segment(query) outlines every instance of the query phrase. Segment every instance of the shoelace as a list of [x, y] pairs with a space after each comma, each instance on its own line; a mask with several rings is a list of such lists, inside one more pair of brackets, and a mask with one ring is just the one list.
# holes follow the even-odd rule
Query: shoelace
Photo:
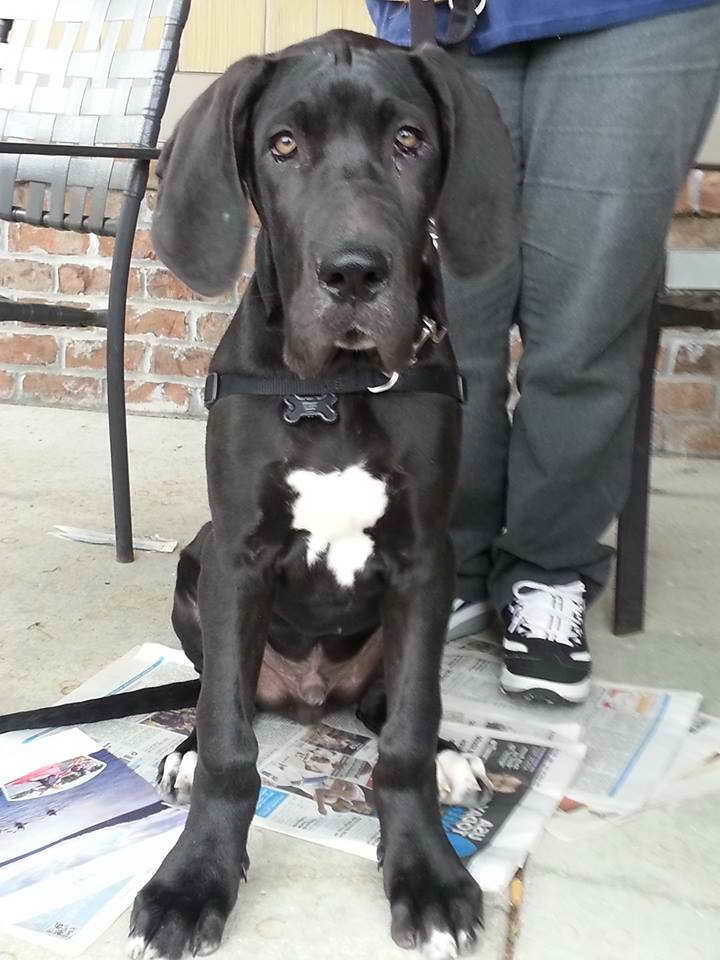
[[548, 585], [528, 580], [516, 582], [513, 586], [514, 600], [510, 608], [512, 616], [509, 632], [517, 632], [526, 636], [547, 640], [569, 646], [579, 646], [582, 642], [583, 617], [585, 606], [583, 595], [585, 591], [584, 583], [578, 581], [565, 585]]

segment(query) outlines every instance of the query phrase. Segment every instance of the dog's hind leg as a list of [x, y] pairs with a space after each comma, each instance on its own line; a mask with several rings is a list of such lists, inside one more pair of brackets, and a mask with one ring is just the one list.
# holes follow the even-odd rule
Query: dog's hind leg
[[197, 733], [194, 731], [171, 753], [166, 756], [160, 763], [158, 768], [157, 783], [158, 789], [164, 801], [169, 804], [185, 806], [190, 804], [191, 791], [197, 759]]
[[195, 667], [198, 673], [202, 672], [203, 653], [202, 648], [202, 635], [198, 599], [198, 586], [202, 562], [202, 554], [206, 541], [212, 530], [212, 525], [209, 521], [200, 530], [195, 537], [181, 552], [178, 563], [173, 606], [171, 617], [173, 627], [185, 653]]
[[[438, 788], [438, 801], [444, 805], [455, 805], [473, 808], [481, 806], [489, 799], [487, 781], [484, 765], [480, 759], [460, 752], [454, 742], [437, 738], [436, 773]], [[387, 700], [384, 678], [380, 675], [375, 678], [360, 699], [355, 715], [370, 731], [379, 736], [387, 716]]]

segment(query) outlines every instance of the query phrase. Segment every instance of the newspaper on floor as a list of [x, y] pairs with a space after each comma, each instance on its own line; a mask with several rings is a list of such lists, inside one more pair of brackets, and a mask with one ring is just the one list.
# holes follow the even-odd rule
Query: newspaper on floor
[[625, 814], [602, 813], [565, 798], [547, 828], [552, 835], [567, 841], [574, 841], [624, 822], [647, 809], [668, 806], [672, 804], [720, 792], [720, 718], [701, 713], [696, 718], [689, 733], [658, 787], [650, 796], [645, 805]]
[[84, 951], [128, 906], [138, 890], [174, 844], [185, 822], [185, 812], [165, 806], [151, 786], [79, 730], [72, 729], [26, 744], [3, 742], [0, 763], [0, 927], [13, 935], [64, 955], [75, 956]]
[[[64, 525], [56, 525], [49, 531], [49, 535], [74, 541], [100, 545], [114, 545], [116, 541], [114, 532], [95, 531]], [[148, 537], [133, 536], [133, 545], [134, 549], [166, 553], [173, 553], [177, 547], [177, 540], [160, 537], [158, 533]]]
[[[371, 774], [377, 758], [377, 741], [348, 713], [338, 712], [311, 728], [292, 724], [293, 734], [283, 737], [282, 745], [259, 763], [262, 785], [254, 825], [375, 860], [380, 836]], [[443, 824], [453, 847], [486, 892], [505, 888], [552, 815], [582, 762], [585, 750], [583, 744], [551, 742], [530, 736], [443, 722], [440, 736], [453, 742], [462, 751], [480, 758], [494, 790], [485, 806], [475, 809], [453, 806], [443, 807]], [[258, 731], [259, 743], [267, 742], [261, 716]]]
[[[323, 723], [307, 728], [274, 714], [259, 714], [255, 723], [263, 785], [254, 821], [256, 825], [375, 859], [379, 830], [372, 791], [372, 769], [377, 756], [375, 739], [350, 711], [336, 711]], [[487, 809], [464, 818], [465, 808], [445, 808], [446, 828], [457, 849], [466, 858], [480, 851], [468, 867], [486, 889], [499, 889], [510, 880], [575, 776], [585, 751], [582, 744], [544, 739], [531, 731], [517, 734], [510, 730], [449, 723], [443, 725], [443, 734], [465, 751], [482, 757], [490, 777], [496, 776], [499, 784]], [[192, 731], [193, 710], [165, 711], [82, 726], [82, 730], [149, 782], [154, 783], [159, 762]], [[195, 677], [194, 670], [181, 652], [158, 644], [143, 644], [101, 671], [65, 698], [66, 702]], [[53, 730], [4, 735], [28, 743], [54, 736]]]
[[466, 644], [448, 644], [442, 667], [443, 702], [446, 715], [463, 722], [487, 724], [490, 720], [514, 731], [546, 730], [558, 737], [581, 740], [588, 746], [585, 761], [568, 795], [571, 801], [603, 813], [627, 814], [644, 805], [658, 787], [688, 734], [703, 698], [697, 692], [663, 689], [593, 680], [588, 701], [577, 706], [553, 706], [531, 703], [506, 696], [499, 690], [500, 660], [485, 645], [478, 649]]

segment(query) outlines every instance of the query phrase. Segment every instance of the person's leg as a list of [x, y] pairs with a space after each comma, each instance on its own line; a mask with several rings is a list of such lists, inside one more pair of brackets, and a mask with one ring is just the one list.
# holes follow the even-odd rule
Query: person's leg
[[641, 358], [649, 308], [662, 265], [665, 236], [676, 196], [711, 116], [720, 84], [720, 4], [592, 33], [533, 43], [523, 96], [522, 134], [525, 162], [523, 197], [523, 274], [519, 319], [525, 349], [519, 372], [521, 397], [514, 416], [509, 453], [506, 529], [496, 541], [491, 590], [498, 610], [513, 599], [513, 583], [527, 579], [546, 584], [565, 584], [582, 578], [591, 599], [607, 581], [611, 550], [597, 542], [627, 498]]
[[[456, 595], [464, 601], [481, 601], [488, 597], [487, 581], [490, 571], [490, 549], [504, 522], [509, 421], [506, 413], [508, 354], [508, 334], [513, 318], [519, 292], [520, 250], [517, 259], [481, 283], [460, 280], [445, 271], [444, 282], [450, 334], [460, 369], [467, 379], [468, 397], [464, 412], [460, 471], [451, 524], [457, 575]], [[482, 57], [468, 57], [465, 62], [470, 77], [486, 86], [494, 97], [513, 140], [516, 156], [520, 158], [521, 142], [522, 95], [527, 55], [524, 45], [515, 45]], [[478, 618], [466, 622], [461, 619], [468, 610], [458, 612], [451, 620], [449, 636], [468, 632], [468, 623], [478, 625]]]

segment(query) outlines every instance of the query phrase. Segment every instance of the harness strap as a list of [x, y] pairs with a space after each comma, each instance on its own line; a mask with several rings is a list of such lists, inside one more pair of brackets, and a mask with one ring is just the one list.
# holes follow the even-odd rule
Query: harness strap
[[204, 401], [207, 409], [219, 400], [231, 395], [278, 396], [318, 396], [330, 394], [420, 392], [444, 394], [462, 403], [466, 398], [465, 380], [458, 371], [442, 366], [428, 365], [408, 368], [391, 383], [382, 372], [370, 369], [354, 369], [340, 376], [317, 379], [303, 379], [281, 376], [255, 377], [231, 373], [210, 372], [206, 380]]

